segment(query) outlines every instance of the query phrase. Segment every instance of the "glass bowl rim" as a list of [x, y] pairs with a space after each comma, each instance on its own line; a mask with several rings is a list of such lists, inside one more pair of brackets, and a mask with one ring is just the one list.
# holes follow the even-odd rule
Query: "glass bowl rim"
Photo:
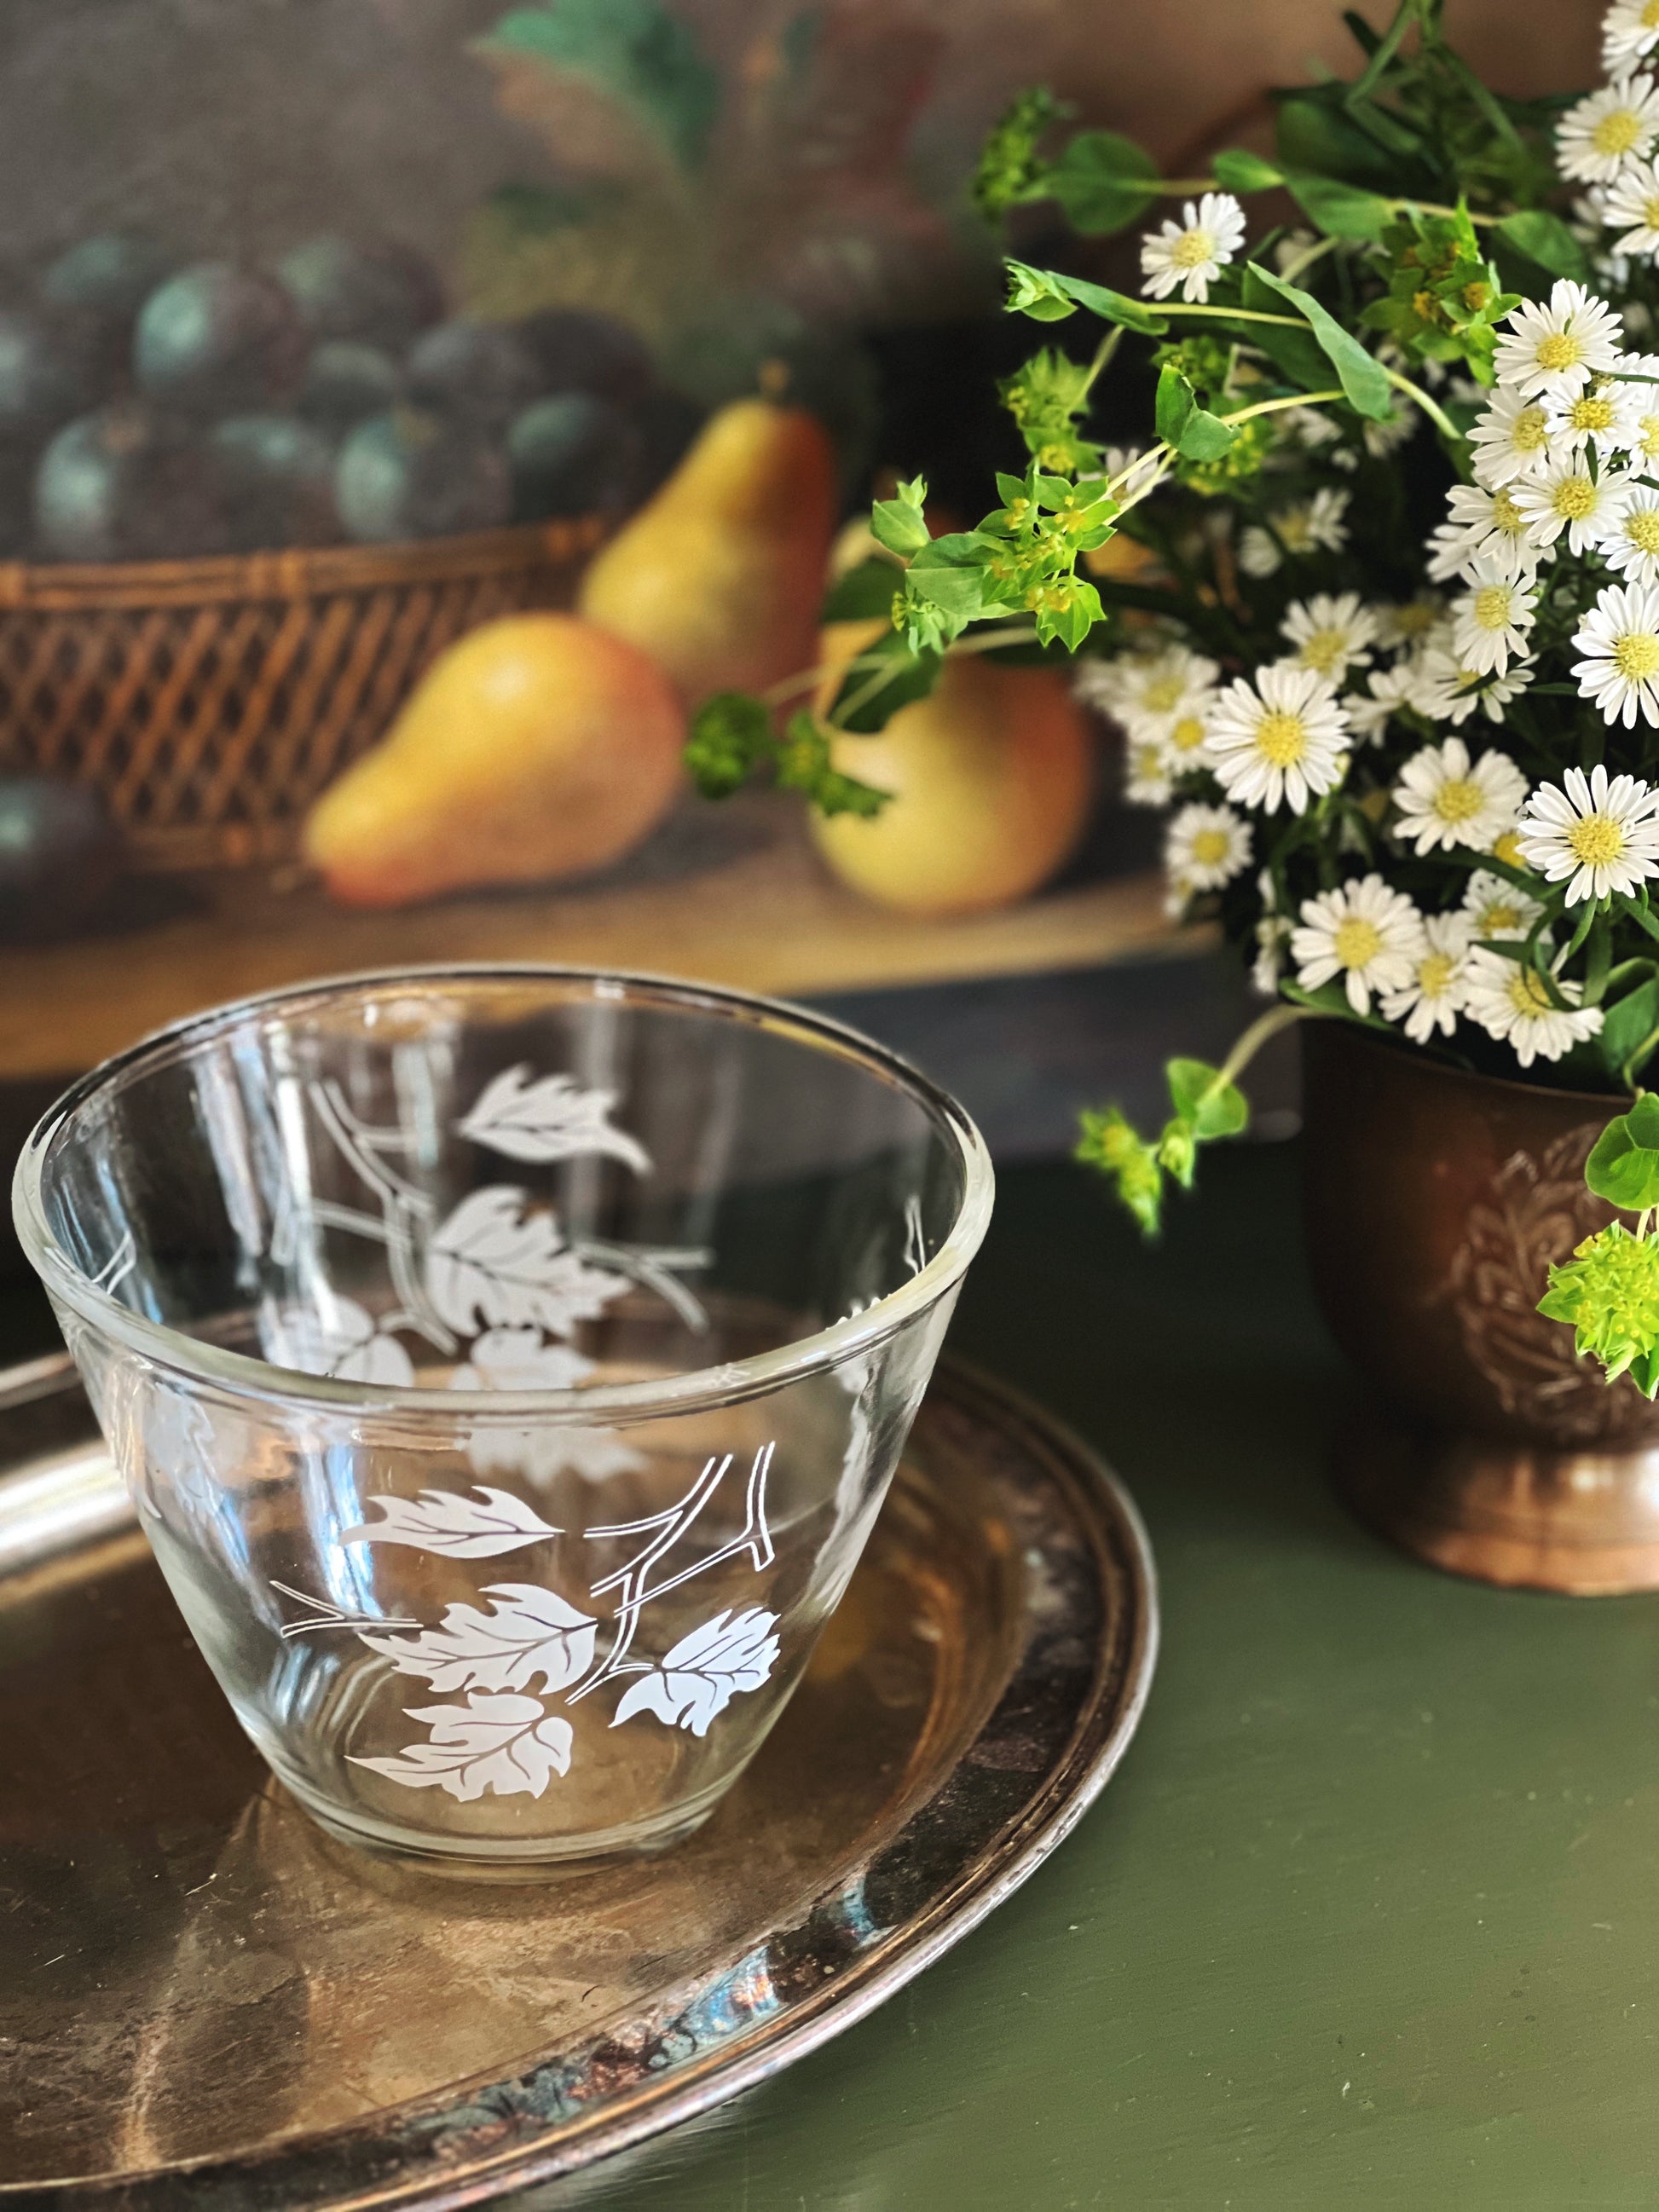
[[161, 1366], [242, 1399], [315, 1405], [337, 1413], [455, 1419], [457, 1395], [450, 1389], [340, 1381], [276, 1365], [156, 1322], [126, 1306], [82, 1272], [57, 1243], [46, 1217], [41, 1181], [48, 1147], [76, 1113], [100, 1094], [177, 1059], [260, 1012], [368, 989], [483, 982], [586, 985], [590, 1000], [665, 1001], [677, 1011], [787, 1031], [801, 1046], [853, 1061], [910, 1097], [957, 1157], [963, 1183], [955, 1219], [936, 1254], [908, 1280], [865, 1310], [772, 1351], [656, 1380], [595, 1389], [469, 1392], [467, 1420], [495, 1426], [556, 1416], [580, 1425], [704, 1409], [754, 1397], [837, 1366], [883, 1344], [957, 1287], [985, 1236], [994, 1198], [994, 1172], [982, 1135], [959, 1102], [901, 1055], [850, 1025], [780, 999], [639, 970], [552, 963], [483, 962], [431, 963], [356, 971], [252, 994], [183, 1018], [149, 1034], [79, 1078], [43, 1114], [27, 1138], [13, 1175], [13, 1219], [25, 1253], [54, 1297], [94, 1329]]

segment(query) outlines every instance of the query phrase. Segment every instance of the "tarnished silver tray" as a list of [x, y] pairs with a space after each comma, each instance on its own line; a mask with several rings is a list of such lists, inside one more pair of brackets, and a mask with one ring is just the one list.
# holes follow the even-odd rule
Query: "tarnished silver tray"
[[572, 2170], [726, 2097], [852, 2024], [973, 1927], [1054, 1849], [1108, 1778], [1138, 1722], [1158, 1636], [1152, 1563], [1135, 1511], [1097, 1460], [1038, 1410], [958, 1367], [941, 1369], [868, 1552], [793, 1704], [753, 1765], [704, 1830], [662, 1857], [565, 1872], [540, 1887], [493, 1887], [391, 1869], [334, 1844], [268, 1779], [188, 1638], [103, 1457], [73, 1378], [47, 1361], [0, 1384], [0, 2203], [104, 2212], [457, 2206]]

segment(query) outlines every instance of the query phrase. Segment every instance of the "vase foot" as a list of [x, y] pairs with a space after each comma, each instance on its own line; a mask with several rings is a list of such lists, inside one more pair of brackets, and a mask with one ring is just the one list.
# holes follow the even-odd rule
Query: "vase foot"
[[1420, 1429], [1378, 1407], [1349, 1419], [1335, 1443], [1332, 1470], [1337, 1492], [1358, 1518], [1408, 1553], [1451, 1573], [1499, 1585], [1588, 1595], [1659, 1590], [1659, 1448], [1630, 1451], [1547, 1449]]

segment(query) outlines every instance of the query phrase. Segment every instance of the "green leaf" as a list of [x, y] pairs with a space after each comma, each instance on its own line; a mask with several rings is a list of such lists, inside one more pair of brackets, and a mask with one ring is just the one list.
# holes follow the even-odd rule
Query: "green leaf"
[[879, 544], [902, 558], [911, 556], [929, 543], [929, 533], [923, 510], [927, 492], [926, 480], [919, 477], [911, 483], [899, 483], [895, 498], [873, 502], [870, 528]]
[[944, 660], [934, 650], [913, 651], [901, 635], [890, 631], [873, 641], [848, 666], [826, 718], [836, 726], [854, 734], [871, 734], [880, 730], [899, 708], [930, 693], [938, 681]]
[[1233, 427], [1208, 410], [1198, 410], [1192, 414], [1176, 445], [1182, 457], [1199, 462], [1216, 461], [1231, 447], [1237, 434]]
[[1158, 179], [1158, 164], [1134, 141], [1110, 131], [1091, 130], [1075, 133], [1057, 161], [1051, 164], [1046, 181], [1048, 194], [1059, 204], [1074, 229], [1085, 235], [1103, 235], [1122, 229], [1141, 216], [1157, 197], [1146, 181]]
[[1057, 320], [1071, 314], [1080, 305], [1105, 319], [1150, 336], [1162, 336], [1168, 329], [1167, 322], [1140, 302], [1102, 286], [1054, 271], [1042, 270], [1012, 258], [1004, 261], [1011, 282], [1006, 311], [1024, 313], [1041, 320]]
[[1277, 103], [1276, 151], [1287, 170], [1340, 178], [1358, 185], [1389, 189], [1396, 167], [1384, 151], [1340, 106], [1340, 88], [1334, 100], [1313, 91], [1300, 92]]
[[1608, 1071], [1616, 1077], [1620, 1074], [1626, 1064], [1659, 1030], [1659, 976], [1653, 976], [1620, 998], [1605, 1006], [1603, 1024], [1596, 1042]]
[[1504, 217], [1497, 226], [1498, 235], [1516, 251], [1551, 275], [1584, 280], [1589, 274], [1583, 246], [1560, 217], [1544, 209], [1518, 210]]
[[1178, 447], [1182, 434], [1195, 410], [1196, 402], [1194, 387], [1186, 377], [1172, 366], [1166, 366], [1160, 371], [1155, 397], [1155, 425], [1158, 435], [1170, 445]]
[[818, 812], [827, 817], [847, 812], [867, 818], [878, 814], [894, 794], [863, 782], [836, 769], [832, 763], [829, 738], [810, 710], [801, 709], [791, 717], [777, 753], [776, 781], [780, 788], [795, 790], [806, 797]]
[[685, 765], [699, 791], [708, 799], [725, 798], [741, 787], [773, 750], [769, 711], [760, 699], [741, 692], [728, 691], [709, 697], [696, 711], [684, 751]]
[[906, 574], [907, 595], [939, 611], [952, 636], [969, 623], [1008, 605], [1008, 585], [991, 574], [988, 562], [1002, 555], [998, 541], [975, 532], [950, 533], [931, 541], [918, 553]]
[[[1253, 323], [1240, 325], [1240, 335], [1248, 334], [1248, 343], [1267, 356], [1289, 384], [1305, 392], [1328, 388], [1331, 366], [1310, 330]], [[1261, 277], [1255, 264], [1243, 264], [1243, 305], [1256, 313], [1278, 313], [1283, 304]]]
[[1171, 1100], [1177, 1115], [1190, 1123], [1196, 1137], [1203, 1141], [1237, 1134], [1244, 1130], [1249, 1118], [1247, 1099], [1233, 1083], [1219, 1084], [1220, 1070], [1196, 1060], [1178, 1058], [1167, 1062], [1166, 1072]]
[[872, 555], [846, 572], [831, 585], [820, 606], [820, 621], [826, 623], [890, 617], [896, 592], [902, 586], [902, 571], [890, 562]]
[[1611, 1121], [1598, 1139], [1586, 1163], [1584, 1178], [1589, 1188], [1611, 1204], [1627, 1211], [1640, 1212], [1659, 1204], [1659, 1097], [1649, 1093], [1627, 1114]]
[[484, 55], [542, 64], [558, 75], [580, 80], [620, 106], [689, 169], [702, 163], [721, 102], [720, 76], [690, 29], [660, 0], [544, 0], [544, 3], [510, 9], [477, 45]]
[[1278, 165], [1247, 149], [1230, 149], [1217, 154], [1211, 166], [1218, 184], [1224, 189], [1237, 194], [1246, 194], [1273, 188], [1285, 182], [1285, 173]]
[[1320, 231], [1332, 237], [1369, 241], [1378, 240], [1392, 217], [1388, 200], [1341, 180], [1311, 175], [1297, 175], [1286, 180], [1291, 196]]
[[1315, 338], [1334, 368], [1345, 394], [1358, 412], [1374, 420], [1382, 420], [1391, 412], [1391, 391], [1386, 374], [1374, 358], [1312, 295], [1254, 263], [1249, 265], [1273, 293], [1306, 318]]

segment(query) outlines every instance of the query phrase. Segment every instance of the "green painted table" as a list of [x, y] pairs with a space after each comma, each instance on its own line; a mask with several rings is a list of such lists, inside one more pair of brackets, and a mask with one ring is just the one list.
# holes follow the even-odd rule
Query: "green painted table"
[[1162, 1248], [1146, 1255], [1074, 1170], [1013, 1170], [951, 1339], [956, 1349], [1045, 1400], [1110, 1457], [1144, 1509], [1162, 1571], [1164, 1647], [1142, 1731], [1101, 1802], [1030, 1885], [884, 2010], [763, 2087], [624, 2159], [514, 2206], [684, 2212], [1136, 2212], [1154, 2205], [1273, 2212], [1654, 2206], [1659, 2196], [1659, 1605], [1650, 1600], [1577, 1601], [1486, 1590], [1412, 1565], [1349, 1522], [1322, 1486], [1325, 1444], [1352, 1388], [1314, 1313], [1299, 1255], [1292, 1153], [1266, 1148], [1206, 1159], [1202, 1199], [1181, 1207]]

